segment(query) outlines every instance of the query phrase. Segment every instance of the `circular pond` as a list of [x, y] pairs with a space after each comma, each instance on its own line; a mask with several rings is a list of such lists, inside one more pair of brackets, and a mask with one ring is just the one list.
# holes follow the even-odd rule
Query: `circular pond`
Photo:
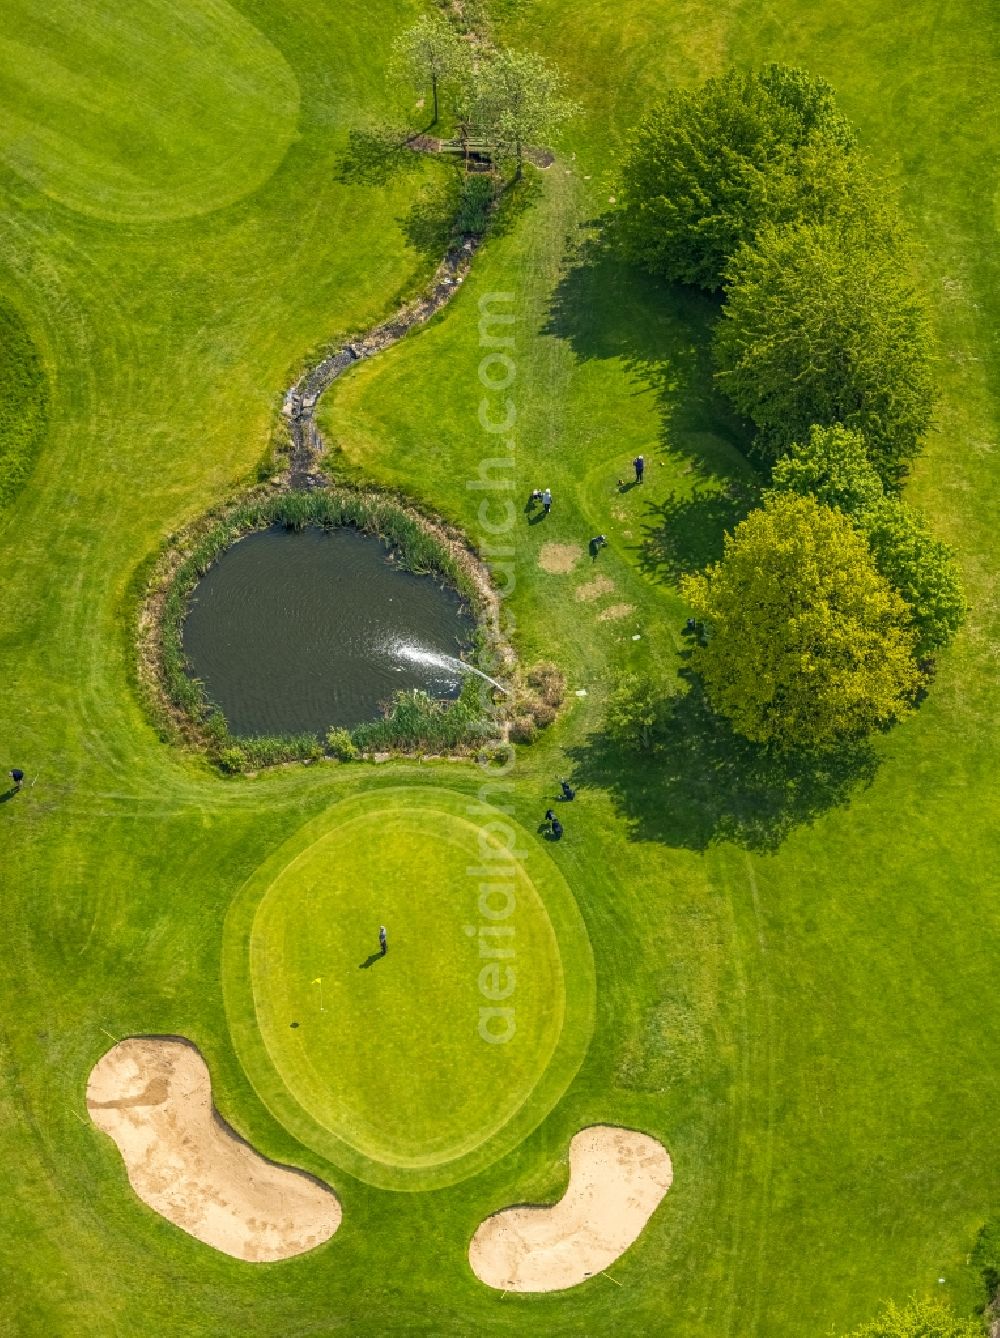
[[234, 736], [323, 733], [332, 726], [350, 728], [379, 715], [379, 708], [397, 691], [419, 688], [442, 700], [457, 696], [464, 674], [460, 654], [475, 626], [458, 593], [429, 576], [419, 576], [401, 569], [380, 540], [349, 528], [289, 530], [277, 527], [246, 536], [224, 553], [195, 588], [183, 629], [184, 648], [191, 673], [203, 682], [208, 697], [220, 708]]

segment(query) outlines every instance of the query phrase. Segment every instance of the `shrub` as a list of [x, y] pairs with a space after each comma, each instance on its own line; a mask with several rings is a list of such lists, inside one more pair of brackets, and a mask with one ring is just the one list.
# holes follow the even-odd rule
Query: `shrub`
[[813, 425], [804, 439], [792, 443], [787, 452], [776, 461], [772, 473], [772, 490], [779, 492], [792, 492], [802, 496], [811, 496], [822, 505], [835, 508], [854, 516], [880, 501], [884, 494], [882, 482], [869, 460], [864, 439], [859, 433], [840, 426], [824, 427]]
[[539, 729], [546, 728], [554, 722], [557, 716], [557, 709], [544, 700], [540, 699], [531, 706], [531, 715]]
[[538, 732], [534, 717], [530, 715], [518, 715], [511, 724], [509, 733], [512, 741], [521, 744], [530, 744], [535, 741]]
[[758, 446], [767, 457], [775, 460], [795, 442], [807, 441], [812, 425], [842, 425], [863, 434], [872, 464], [885, 484], [898, 484], [930, 424], [933, 400], [929, 327], [925, 307], [899, 255], [888, 247], [867, 245], [855, 232], [832, 225], [803, 224], [764, 230], [753, 244], [742, 244], [727, 269], [727, 299], [714, 340], [718, 382], [737, 410], [759, 428]]
[[536, 690], [544, 701], [554, 707], [560, 706], [565, 696], [566, 682], [565, 674], [558, 666], [550, 662], [540, 662], [532, 667], [526, 675], [527, 683]]
[[493, 727], [491, 719], [485, 711], [475, 683], [467, 678], [458, 699], [450, 704], [437, 700], [418, 689], [397, 693], [387, 707], [383, 719], [362, 724], [353, 731], [352, 736], [355, 746], [364, 751], [397, 748], [446, 750], [473, 743], [489, 735]]
[[344, 728], [330, 728], [326, 738], [326, 746], [329, 753], [336, 758], [345, 762], [357, 760], [359, 754], [359, 750], [350, 732]]
[[891, 1302], [879, 1317], [855, 1329], [850, 1338], [982, 1338], [982, 1327], [971, 1320], [962, 1319], [940, 1301], [914, 1301], [903, 1308]]
[[867, 540], [879, 571], [899, 593], [909, 608], [911, 625], [916, 635], [916, 653], [922, 657], [929, 656], [949, 644], [965, 619], [967, 605], [956, 560], [950, 546], [932, 536], [920, 518], [907, 506], [893, 498], [886, 498], [860, 515], [858, 523]]
[[651, 750], [655, 745], [657, 734], [663, 723], [669, 694], [647, 677], [634, 673], [627, 673], [619, 677], [608, 699], [605, 717], [605, 728], [608, 735], [617, 746], [627, 749]]
[[993, 1217], [984, 1224], [979, 1233], [972, 1254], [972, 1263], [981, 1273], [987, 1293], [988, 1304], [1000, 1302], [1000, 1217]]
[[905, 603], [880, 574], [866, 545], [847, 517], [806, 497], [777, 495], [743, 521], [726, 540], [724, 557], [700, 576], [684, 578], [683, 587], [698, 617], [706, 624], [706, 641], [691, 648], [691, 666], [701, 677], [712, 708], [748, 740], [788, 750], [828, 747], [875, 730], [909, 711], [922, 679], [914, 658], [914, 640]]
[[248, 769], [246, 754], [242, 748], [235, 745], [231, 745], [220, 750], [216, 757], [216, 761], [223, 771], [231, 774], [240, 773]]
[[619, 190], [619, 233], [627, 255], [654, 273], [712, 290], [719, 288], [727, 265], [740, 243], [750, 241], [763, 224], [823, 215], [835, 201], [861, 197], [864, 191], [829, 193], [824, 183], [845, 175], [845, 160], [853, 157], [855, 138], [847, 121], [836, 109], [833, 91], [827, 83], [800, 70], [774, 64], [754, 73], [732, 69], [692, 90], [672, 89], [635, 130], [625, 158]]
[[485, 174], [469, 174], [463, 178], [455, 221], [455, 231], [465, 234], [480, 235], [486, 230], [494, 197], [494, 188], [492, 178]]

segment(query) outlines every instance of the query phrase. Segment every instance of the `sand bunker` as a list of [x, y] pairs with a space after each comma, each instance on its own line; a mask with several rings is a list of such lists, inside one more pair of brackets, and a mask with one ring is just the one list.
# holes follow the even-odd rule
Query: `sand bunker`
[[209, 1070], [196, 1047], [176, 1038], [127, 1038], [110, 1050], [92, 1069], [87, 1089], [87, 1108], [94, 1123], [115, 1141], [125, 1162], [131, 1187], [149, 1207], [202, 1242], [239, 1259], [256, 1262], [282, 1260], [316, 1247], [337, 1232], [343, 1214], [335, 1193], [305, 1174], [264, 1160], [226, 1125], [213, 1110]]
[[595, 577], [589, 582], [577, 588], [575, 593], [578, 600], [585, 601], [592, 601], [614, 589], [614, 583], [607, 577], [600, 575]]
[[597, 620], [602, 622], [620, 620], [628, 617], [634, 610], [634, 605], [627, 603], [618, 603], [605, 607], [597, 616]]
[[610, 1126], [593, 1126], [578, 1133], [569, 1144], [570, 1182], [565, 1196], [552, 1207], [520, 1207], [503, 1210], [486, 1219], [478, 1228], [468, 1250], [473, 1272], [489, 1287], [520, 1292], [552, 1291], [572, 1287], [611, 1265], [636, 1240], [673, 1181], [670, 1155], [655, 1139], [638, 1132]]
[[540, 550], [538, 560], [539, 567], [546, 572], [555, 574], [568, 573], [582, 556], [582, 549], [574, 545], [562, 544], [555, 542], [546, 542]]

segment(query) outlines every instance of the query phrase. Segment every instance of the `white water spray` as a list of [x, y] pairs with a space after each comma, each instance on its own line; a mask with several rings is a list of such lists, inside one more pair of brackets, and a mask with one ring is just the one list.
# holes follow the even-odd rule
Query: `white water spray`
[[506, 695], [510, 695], [510, 690], [501, 683], [473, 666], [456, 657], [409, 644], [403, 643], [393, 646], [393, 652], [401, 659], [411, 662], [459, 672], [463, 674], [475, 674]]

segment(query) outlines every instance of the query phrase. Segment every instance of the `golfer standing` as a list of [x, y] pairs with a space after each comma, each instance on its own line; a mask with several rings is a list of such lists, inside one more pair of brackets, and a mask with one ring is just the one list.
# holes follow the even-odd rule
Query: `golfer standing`
[[24, 772], [22, 769], [14, 767], [9, 774], [14, 784], [15, 790], [20, 790], [24, 779]]
[[635, 472], [635, 480], [637, 484], [642, 484], [645, 464], [643, 455], [639, 455], [634, 459], [633, 464]]
[[542, 493], [542, 501], [544, 512], [546, 515], [550, 512], [552, 504], [552, 496], [550, 488], [545, 488]]
[[379, 931], [379, 940], [381, 955], [384, 956], [387, 954], [387, 932], [385, 926], [381, 925]]

